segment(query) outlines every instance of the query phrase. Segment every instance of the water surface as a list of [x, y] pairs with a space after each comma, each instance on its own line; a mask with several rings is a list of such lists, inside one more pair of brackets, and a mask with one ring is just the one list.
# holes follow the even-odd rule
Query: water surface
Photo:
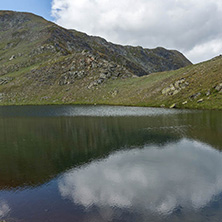
[[218, 111], [196, 111], [125, 107], [89, 106], [27, 106], [19, 107], [0, 107], [0, 220], [25, 222], [34, 221], [67, 221], [85, 221], [89, 222], [98, 221], [125, 221], [129, 222], [158, 221], [220, 221], [222, 214], [222, 155], [220, 151], [222, 147], [222, 113]]

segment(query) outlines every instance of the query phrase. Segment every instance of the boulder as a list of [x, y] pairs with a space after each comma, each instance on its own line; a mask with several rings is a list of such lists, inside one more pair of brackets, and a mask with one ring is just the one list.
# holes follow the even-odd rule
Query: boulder
[[185, 79], [183, 78], [179, 80], [174, 83], [174, 85], [176, 88], [180, 88], [180, 85], [185, 82]]
[[16, 58], [15, 55], [13, 55], [9, 58], [9, 62], [10, 61]]
[[206, 93], [206, 96], [209, 96], [211, 93], [209, 89]]
[[198, 93], [196, 93], [190, 96], [190, 99], [194, 99], [198, 98], [201, 94], [199, 91]]
[[172, 95], [175, 95], [181, 91], [179, 89], [175, 89], [177, 90], [173, 91]]
[[1, 78], [0, 79], [0, 85], [4, 85], [9, 83], [9, 82], [13, 80], [13, 78], [11, 77], [3, 77]]
[[170, 108], [173, 109], [171, 108], [176, 108], [176, 104], [175, 103], [171, 105]]
[[107, 78], [107, 75], [105, 73], [101, 73], [100, 76], [100, 78], [105, 79]]
[[162, 90], [162, 94], [170, 94], [168, 93], [175, 90], [175, 88], [173, 84], [172, 83], [170, 86], [165, 88]]
[[167, 95], [174, 95], [178, 93], [183, 89], [187, 87], [190, 84], [184, 80], [186, 79], [184, 78], [181, 79], [176, 81], [172, 84], [169, 84], [171, 85], [167, 87], [162, 90], [162, 94]]
[[218, 91], [221, 91], [222, 89], [222, 83], [220, 83], [216, 86], [215, 85], [215, 89]]

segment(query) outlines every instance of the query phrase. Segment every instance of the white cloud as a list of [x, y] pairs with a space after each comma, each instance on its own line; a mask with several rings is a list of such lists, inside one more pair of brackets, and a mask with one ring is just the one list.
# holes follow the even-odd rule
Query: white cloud
[[206, 60], [215, 56], [216, 55], [222, 54], [222, 41], [218, 41], [217, 39], [214, 39], [212, 40], [202, 44], [198, 44], [192, 48], [188, 53], [187, 51], [187, 55], [191, 60], [196, 61], [201, 57], [202, 61]]
[[[222, 20], [222, 5], [221, 0], [170, 0], [166, 1], [160, 0], [111, 0], [53, 0], [52, 5], [52, 13], [57, 23], [67, 28], [74, 29], [85, 32], [92, 35], [98, 35], [103, 37], [112, 42], [124, 44], [141, 45], [150, 48], [160, 46], [168, 48], [178, 49], [187, 55], [194, 62], [198, 62], [212, 57], [222, 53], [220, 47], [212, 53], [212, 42], [217, 45], [220, 45], [222, 40], [222, 27], [220, 24]], [[204, 54], [199, 49], [205, 47]]]
[[0, 219], [4, 217], [9, 213], [10, 209], [8, 205], [8, 204], [3, 201], [0, 201]]
[[179, 142], [166, 145], [161, 149], [156, 146], [119, 152], [114, 153], [107, 158], [97, 162], [93, 162], [78, 169], [71, 170], [62, 177], [59, 182], [59, 189], [62, 196], [70, 199], [75, 203], [85, 207], [96, 206], [101, 209], [116, 208], [128, 209], [134, 212], [157, 214], [165, 215], [172, 213], [174, 209], [180, 206], [184, 210], [197, 210], [207, 205], [214, 197], [222, 192], [222, 154], [208, 146], [208, 145], [184, 139]]

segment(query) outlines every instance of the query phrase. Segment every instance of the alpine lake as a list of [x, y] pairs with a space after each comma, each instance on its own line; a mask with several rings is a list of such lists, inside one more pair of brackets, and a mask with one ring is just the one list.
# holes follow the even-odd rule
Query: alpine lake
[[11, 222], [133, 222], [189, 222], [222, 221], [222, 111], [216, 111], [184, 110], [170, 109], [102, 106], [70, 106], [0, 106], [0, 221]]

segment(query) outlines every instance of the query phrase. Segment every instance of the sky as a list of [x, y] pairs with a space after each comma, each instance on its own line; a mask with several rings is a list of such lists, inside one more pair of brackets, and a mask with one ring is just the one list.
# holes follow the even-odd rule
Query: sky
[[147, 48], [154, 48], [160, 46], [169, 49], [175, 49], [181, 52], [194, 63], [210, 59], [222, 53], [222, 1], [220, 0], [132, 0], [39, 0], [0, 0], [0, 10], [12, 10], [33, 12], [66, 28], [73, 29], [84, 32], [90, 35], [95, 35], [100, 36], [111, 42], [126, 45], [141, 46]]
[[48, 20], [52, 21], [53, 19], [51, 16], [51, 0], [0, 0], [0, 10], [9, 10], [26, 12], [30, 12], [41, 16]]

